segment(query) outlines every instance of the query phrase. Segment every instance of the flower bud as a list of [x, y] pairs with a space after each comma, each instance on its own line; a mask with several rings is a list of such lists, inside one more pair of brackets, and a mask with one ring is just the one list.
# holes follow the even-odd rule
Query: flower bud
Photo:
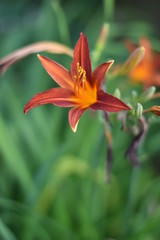
[[143, 113], [143, 106], [139, 103], [137, 103], [135, 114], [136, 113], [137, 120], [138, 119], [140, 119]]
[[128, 59], [121, 68], [120, 70], [120, 74], [125, 75], [131, 72], [131, 70], [133, 70], [139, 63], [143, 58], [145, 50], [145, 48], [144, 47], [140, 47], [138, 48], [134, 51], [133, 52]]
[[121, 93], [119, 89], [117, 87], [114, 93], [114, 96], [119, 99], [121, 98]]
[[153, 86], [149, 87], [151, 88], [146, 89], [146, 91], [144, 91], [141, 97], [143, 101], [147, 101], [148, 100], [152, 97], [156, 90], [157, 89]]
[[158, 116], [160, 116], [160, 106], [152, 106], [150, 110], [152, 113]]

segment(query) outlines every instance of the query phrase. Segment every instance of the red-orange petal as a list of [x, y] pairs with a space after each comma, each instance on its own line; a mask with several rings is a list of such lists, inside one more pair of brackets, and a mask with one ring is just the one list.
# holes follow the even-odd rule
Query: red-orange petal
[[43, 66], [48, 73], [55, 81], [59, 85], [63, 88], [68, 88], [73, 89], [73, 84], [74, 84], [69, 71], [61, 65], [50, 59], [44, 56], [37, 55]]
[[78, 107], [72, 108], [69, 112], [69, 120], [70, 126], [74, 133], [75, 132], [76, 132], [79, 120], [82, 115], [86, 110], [88, 108], [81, 108], [79, 105]]
[[89, 107], [94, 110], [101, 110], [109, 112], [118, 112], [124, 110], [130, 110], [130, 109], [124, 102], [117, 98], [111, 95], [106, 93], [102, 90], [99, 90], [97, 94], [97, 102]]
[[53, 88], [51, 89], [37, 94], [25, 105], [24, 110], [25, 115], [29, 110], [30, 110], [40, 105], [49, 104], [53, 104], [57, 106], [64, 107], [71, 107], [76, 105], [76, 98], [74, 94], [71, 90], [60, 88]]
[[95, 84], [97, 85], [97, 89], [100, 89], [102, 83], [105, 77], [105, 75], [106, 73], [114, 62], [114, 60], [110, 60], [112, 61], [109, 61], [105, 63], [103, 63], [100, 65], [93, 71], [92, 76], [92, 85], [96, 85]]
[[89, 52], [89, 48], [88, 41], [86, 37], [82, 32], [81, 35], [75, 47], [73, 56], [73, 60], [71, 66], [71, 73], [73, 80], [75, 75], [76, 77], [77, 75], [77, 62], [86, 72], [86, 76], [89, 82], [91, 79], [91, 62]]

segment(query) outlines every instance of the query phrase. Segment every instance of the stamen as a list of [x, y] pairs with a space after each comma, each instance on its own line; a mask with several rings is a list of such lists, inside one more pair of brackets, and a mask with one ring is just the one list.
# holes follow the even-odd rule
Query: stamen
[[74, 75], [74, 80], [75, 78], [74, 85], [74, 91], [76, 91], [76, 87], [77, 77], [78, 76]]
[[83, 94], [84, 92], [86, 77], [86, 72], [79, 64], [78, 62], [77, 64], [77, 75], [74, 76], [75, 81], [74, 84], [74, 91], [78, 92], [79, 95], [80, 89], [81, 87], [83, 90]]
[[87, 71], [83, 70], [83, 76], [82, 81], [83, 93], [84, 91], [84, 86], [86, 78], [86, 72]]
[[80, 67], [78, 62], [77, 65], [77, 82], [78, 92], [79, 94], [79, 75]]

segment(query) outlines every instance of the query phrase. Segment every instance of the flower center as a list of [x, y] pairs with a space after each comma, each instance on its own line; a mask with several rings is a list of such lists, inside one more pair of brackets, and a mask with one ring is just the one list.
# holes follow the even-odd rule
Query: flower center
[[87, 107], [92, 104], [96, 102], [97, 96], [97, 91], [95, 87], [91, 87], [90, 83], [87, 80], [86, 76], [86, 72], [77, 62], [77, 75], [74, 75], [75, 82], [74, 83], [74, 91], [77, 96], [79, 99], [81, 104], [85, 107]]

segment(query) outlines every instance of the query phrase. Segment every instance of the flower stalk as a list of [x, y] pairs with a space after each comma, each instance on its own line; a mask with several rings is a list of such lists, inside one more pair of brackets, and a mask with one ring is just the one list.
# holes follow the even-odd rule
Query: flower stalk
[[109, 117], [109, 114], [106, 112], [104, 112], [105, 124], [105, 134], [107, 141], [107, 146], [106, 161], [106, 179], [108, 183], [110, 180], [110, 176], [111, 168], [113, 160], [113, 151], [112, 140], [112, 136], [110, 128], [111, 128]]
[[142, 116], [139, 120], [139, 133], [137, 135], [132, 141], [126, 153], [126, 156], [129, 160], [133, 166], [139, 166], [140, 164], [139, 156], [138, 155], [138, 151], [139, 147], [145, 136], [147, 131], [148, 126], [147, 125], [145, 118]]

